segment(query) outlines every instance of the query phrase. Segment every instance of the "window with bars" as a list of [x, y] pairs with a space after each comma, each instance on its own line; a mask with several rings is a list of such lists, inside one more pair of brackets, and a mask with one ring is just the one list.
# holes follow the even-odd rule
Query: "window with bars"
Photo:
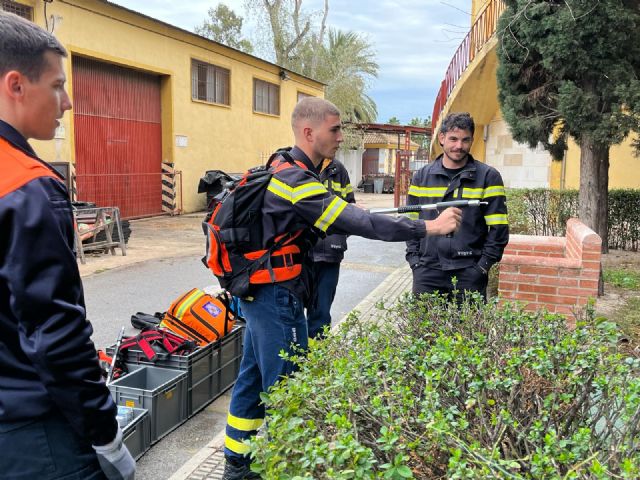
[[0, 0], [0, 10], [12, 13], [29, 20], [33, 20], [33, 11], [32, 7], [15, 2], [11, 0]]
[[265, 113], [275, 115], [280, 115], [280, 110], [279, 106], [280, 100], [280, 86], [258, 79], [254, 79], [254, 99], [253, 103], [255, 112]]
[[192, 77], [192, 99], [205, 101], [211, 103], [230, 105], [229, 87], [230, 77], [230, 70], [200, 61], [192, 60], [192, 67], [191, 71]]

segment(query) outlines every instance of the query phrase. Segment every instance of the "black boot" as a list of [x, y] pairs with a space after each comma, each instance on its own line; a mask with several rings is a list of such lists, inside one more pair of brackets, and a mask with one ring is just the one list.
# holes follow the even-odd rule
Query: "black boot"
[[225, 465], [222, 480], [256, 480], [262, 478], [256, 473], [251, 471], [249, 462], [243, 462], [235, 460], [229, 457], [225, 457]]

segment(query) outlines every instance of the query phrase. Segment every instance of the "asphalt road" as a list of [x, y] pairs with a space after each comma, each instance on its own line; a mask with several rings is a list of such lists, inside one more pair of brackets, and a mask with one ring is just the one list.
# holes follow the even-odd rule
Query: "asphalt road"
[[[99, 349], [114, 343], [121, 326], [125, 326], [128, 335], [138, 332], [131, 327], [130, 316], [140, 311], [152, 314], [157, 311], [165, 312], [175, 298], [194, 287], [205, 288], [218, 286], [216, 280], [200, 261], [200, 256], [191, 256], [154, 260], [106, 271], [83, 278], [88, 317], [94, 328], [93, 341]], [[350, 311], [391, 273], [404, 262], [404, 243], [388, 243], [355, 237], [349, 237], [349, 247], [342, 265], [338, 291], [332, 309], [334, 323]], [[138, 462], [137, 480], [160, 480], [168, 478], [190, 458], [208, 443], [224, 425], [229, 396], [228, 392], [157, 443]]]

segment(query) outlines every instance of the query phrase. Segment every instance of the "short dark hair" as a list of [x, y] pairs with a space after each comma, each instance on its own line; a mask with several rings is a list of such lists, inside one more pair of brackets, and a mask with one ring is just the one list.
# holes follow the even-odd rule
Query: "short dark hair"
[[440, 133], [446, 134], [448, 132], [455, 129], [468, 130], [473, 135], [475, 131], [475, 124], [473, 119], [469, 113], [463, 112], [465, 113], [452, 113], [447, 115], [442, 122], [440, 129]]
[[67, 56], [66, 50], [54, 36], [35, 24], [16, 15], [0, 11], [0, 77], [13, 69], [26, 76], [31, 81], [37, 81], [47, 66], [47, 62], [43, 55], [49, 50], [63, 57]]

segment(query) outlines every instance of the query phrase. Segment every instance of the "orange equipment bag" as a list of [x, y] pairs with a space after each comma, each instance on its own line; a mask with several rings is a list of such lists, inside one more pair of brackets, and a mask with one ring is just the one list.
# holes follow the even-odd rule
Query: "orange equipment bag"
[[235, 317], [230, 307], [231, 297], [226, 291], [215, 296], [210, 295], [198, 289], [194, 288], [173, 302], [159, 325], [183, 337], [194, 341], [200, 346], [219, 340], [231, 331], [235, 322]]

